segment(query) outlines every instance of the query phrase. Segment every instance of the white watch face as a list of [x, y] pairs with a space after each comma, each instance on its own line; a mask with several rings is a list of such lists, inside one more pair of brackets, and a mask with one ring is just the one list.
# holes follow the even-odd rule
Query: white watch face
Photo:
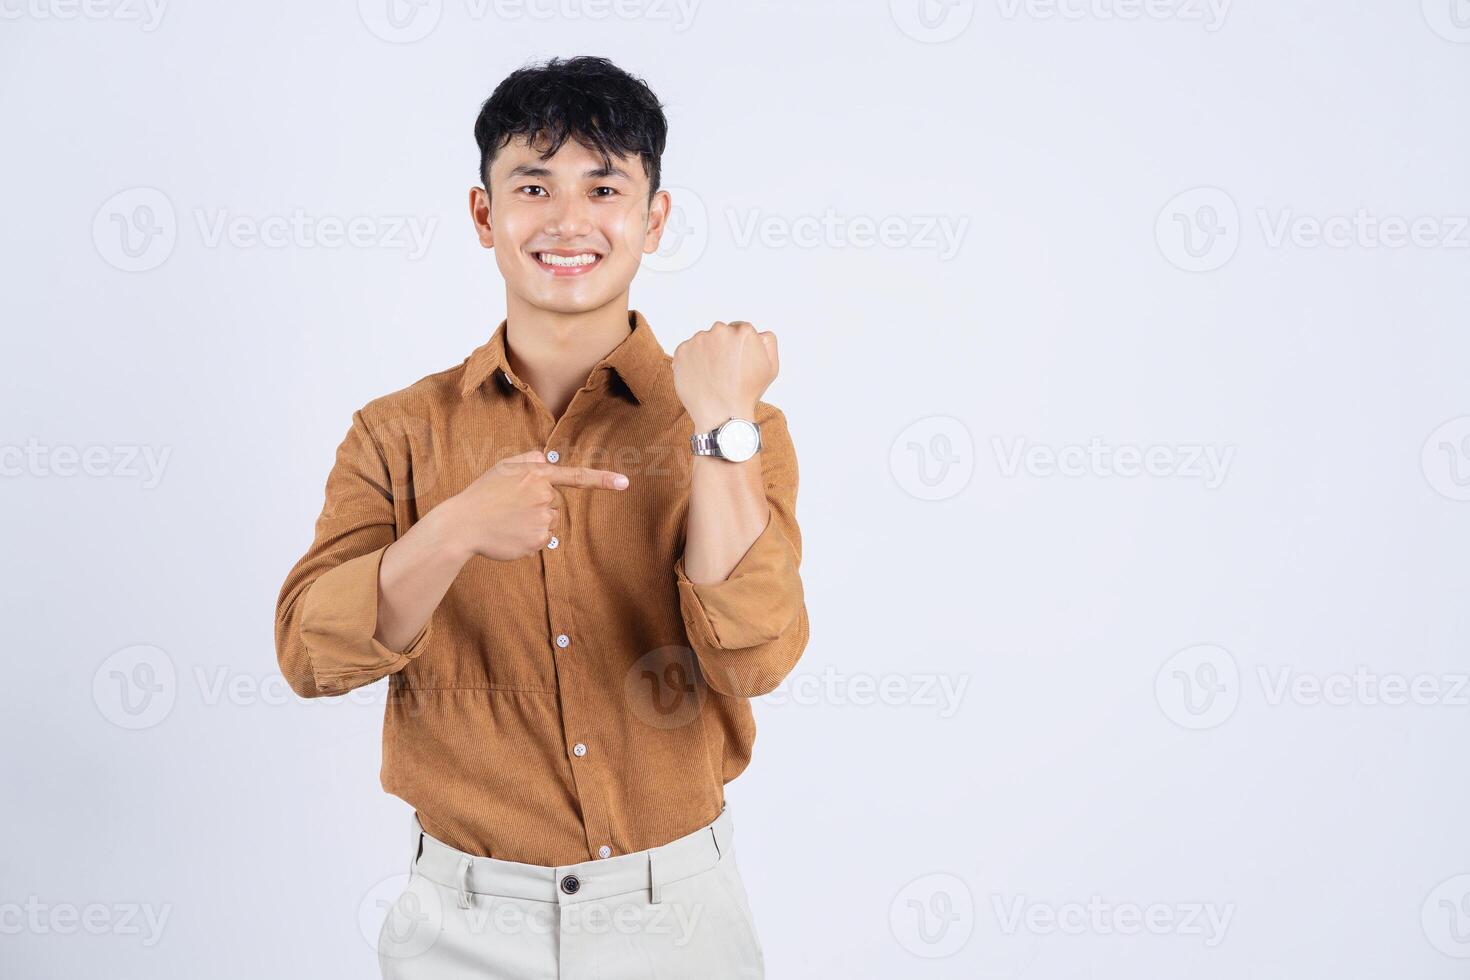
[[721, 455], [730, 460], [737, 462], [749, 459], [756, 453], [758, 445], [758, 430], [754, 424], [745, 420], [735, 419], [726, 422], [718, 429], [716, 439]]

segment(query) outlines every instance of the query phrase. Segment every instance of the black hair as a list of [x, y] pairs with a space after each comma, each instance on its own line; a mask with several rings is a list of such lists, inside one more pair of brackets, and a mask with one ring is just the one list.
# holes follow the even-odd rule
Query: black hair
[[533, 144], [546, 143], [541, 159], [549, 159], [570, 138], [602, 156], [604, 165], [611, 165], [612, 156], [639, 156], [650, 181], [650, 196], [660, 188], [661, 158], [667, 139], [667, 122], [660, 103], [648, 85], [602, 57], [579, 56], [568, 59], [552, 58], [543, 64], [519, 68], [504, 79], [482, 106], [473, 130], [480, 153], [480, 180], [488, 190], [488, 176], [495, 153], [516, 136], [524, 137]]

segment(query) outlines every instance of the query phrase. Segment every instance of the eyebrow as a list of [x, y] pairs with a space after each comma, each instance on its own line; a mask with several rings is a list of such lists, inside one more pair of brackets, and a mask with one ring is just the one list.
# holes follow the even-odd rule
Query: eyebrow
[[[512, 179], [520, 177], [551, 178], [551, 170], [543, 166], [531, 164], [522, 164], [513, 168], [507, 175], [506, 179]], [[614, 165], [608, 165], [585, 170], [582, 177], [590, 179], [601, 179], [611, 177], [620, 177], [626, 180], [632, 179], [626, 171]]]

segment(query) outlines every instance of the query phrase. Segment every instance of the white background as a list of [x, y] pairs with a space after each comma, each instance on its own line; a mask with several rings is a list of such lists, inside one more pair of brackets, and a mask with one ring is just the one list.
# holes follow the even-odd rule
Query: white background
[[[510, 69], [555, 54], [602, 53], [650, 81], [672, 123], [664, 170], [684, 234], [638, 275], [632, 296], [667, 349], [715, 319], [745, 318], [780, 335], [783, 371], [767, 398], [786, 411], [798, 451], [811, 643], [790, 684], [759, 702], [755, 764], [729, 790], [745, 876], [773, 978], [1453, 978], [1470, 969], [1466, 655], [1470, 474], [1466, 84], [1470, 77], [1470, 7], [1462, 0], [1384, 3], [1122, 0], [696, 4], [427, 0], [388, 16], [387, 0], [322, 4], [0, 0], [0, 293], [6, 662], [0, 865], [0, 961], [14, 978], [375, 977], [376, 890], [407, 867], [409, 809], [378, 787], [383, 686], [344, 699], [296, 700], [276, 674], [271, 615], [282, 577], [308, 544], [333, 452], [356, 407], [463, 359], [504, 315], [502, 282], [472, 235], [464, 204], [479, 161], [470, 131], [479, 103]], [[310, 227], [284, 246], [259, 240], [298, 213]], [[332, 237], [351, 218], [364, 220], [357, 245]]]

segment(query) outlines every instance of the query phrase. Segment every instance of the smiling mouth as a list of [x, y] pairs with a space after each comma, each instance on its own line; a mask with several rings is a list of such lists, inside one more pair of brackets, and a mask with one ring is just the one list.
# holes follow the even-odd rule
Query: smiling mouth
[[593, 252], [583, 252], [567, 255], [548, 252], [532, 253], [539, 265], [551, 272], [563, 275], [581, 273], [593, 267], [601, 260], [602, 256]]

